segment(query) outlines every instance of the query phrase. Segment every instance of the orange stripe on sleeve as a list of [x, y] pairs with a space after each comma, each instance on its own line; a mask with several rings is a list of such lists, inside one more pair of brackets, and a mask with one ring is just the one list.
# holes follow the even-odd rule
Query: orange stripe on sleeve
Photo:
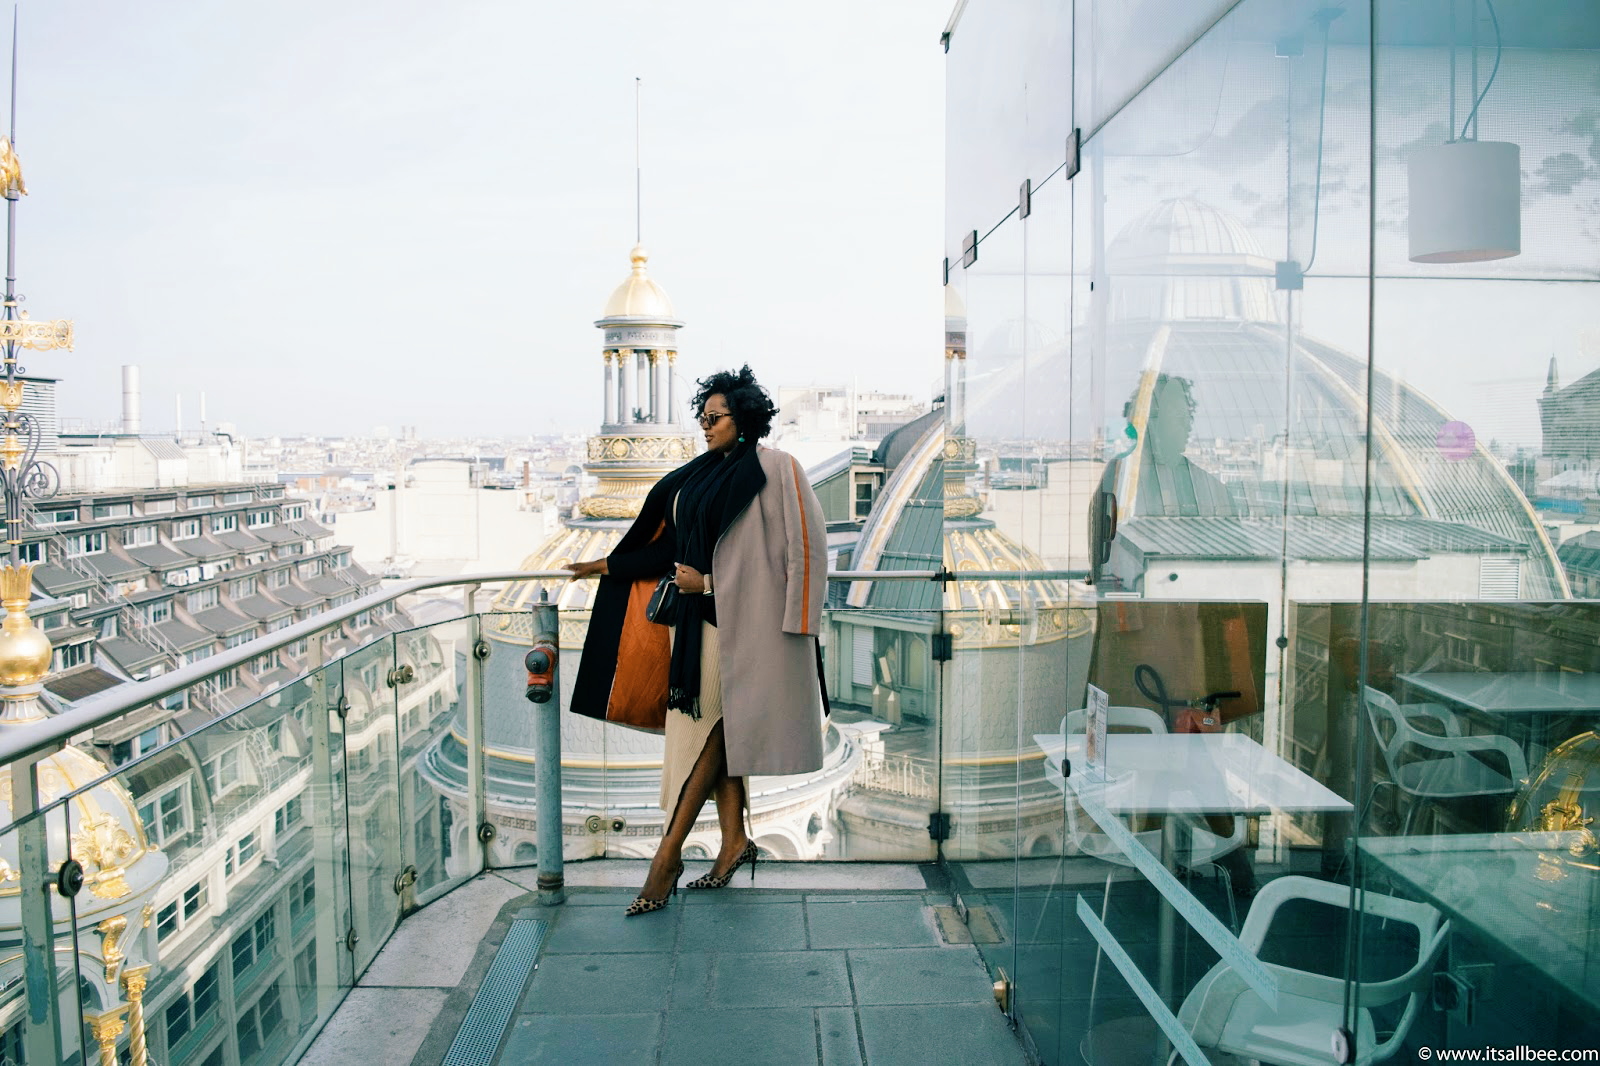
[[808, 519], [804, 505], [803, 495], [800, 491], [800, 474], [797, 461], [791, 454], [791, 464], [794, 475], [794, 484], [801, 523], [801, 530], [804, 547], [803, 588], [803, 607], [802, 634], [809, 634], [809, 582], [810, 564]]

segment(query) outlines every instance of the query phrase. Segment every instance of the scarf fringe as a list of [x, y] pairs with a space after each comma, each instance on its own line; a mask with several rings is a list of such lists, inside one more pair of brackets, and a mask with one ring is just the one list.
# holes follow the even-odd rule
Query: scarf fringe
[[701, 719], [701, 712], [698, 697], [684, 688], [670, 687], [667, 703], [668, 707], [678, 710], [696, 720]]

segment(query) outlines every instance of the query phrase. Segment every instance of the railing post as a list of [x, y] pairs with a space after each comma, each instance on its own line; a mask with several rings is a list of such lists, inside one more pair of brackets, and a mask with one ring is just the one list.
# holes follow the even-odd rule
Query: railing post
[[[22, 932], [27, 1015], [24, 1037], [27, 1062], [56, 1063], [64, 1061], [61, 1040], [62, 1021], [60, 1013], [53, 935], [52, 880], [49, 871], [48, 837], [45, 818], [38, 815], [38, 763], [48, 752], [34, 754], [11, 765], [11, 813], [16, 824], [21, 882], [19, 897]], [[73, 1026], [81, 1023], [74, 1017]]]
[[[467, 822], [466, 843], [477, 846], [477, 873], [490, 867], [493, 836], [490, 832], [486, 802], [485, 775], [484, 661], [489, 653], [489, 647], [483, 639], [481, 616], [474, 611], [467, 616], [469, 653], [467, 657], [463, 717], [466, 734], [466, 790]], [[476, 593], [468, 591], [465, 604], [472, 610], [476, 607]]]
[[533, 608], [532, 627], [535, 649], [529, 656], [538, 655], [541, 645], [549, 650], [549, 693], [544, 701], [535, 700], [534, 756], [535, 760], [538, 866], [537, 884], [541, 904], [552, 905], [564, 902], [564, 871], [561, 772], [560, 716], [561, 694], [558, 654], [559, 642], [559, 608], [543, 597]]

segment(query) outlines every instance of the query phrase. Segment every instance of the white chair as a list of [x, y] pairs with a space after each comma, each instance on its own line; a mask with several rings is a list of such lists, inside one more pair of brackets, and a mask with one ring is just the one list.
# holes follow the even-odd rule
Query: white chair
[[[1414, 798], [1401, 831], [1407, 836], [1423, 804], [1415, 801], [1513, 793], [1521, 787], [1529, 775], [1523, 751], [1509, 738], [1501, 735], [1464, 735], [1454, 714], [1436, 704], [1398, 705], [1391, 696], [1371, 687], [1364, 688], [1365, 704], [1392, 786]], [[1496, 754], [1507, 764], [1503, 774], [1474, 755], [1479, 752]], [[1438, 723], [1443, 735], [1417, 728], [1427, 722]]]
[[[1346, 984], [1342, 976], [1321, 975], [1263, 961], [1263, 965], [1278, 983], [1278, 1008], [1272, 1009], [1226, 962], [1219, 962], [1202, 978], [1180, 1006], [1178, 1018], [1199, 1045], [1257, 1061], [1292, 1066], [1335, 1066], [1330, 1037], [1343, 1023]], [[1433, 965], [1443, 947], [1450, 926], [1432, 906], [1371, 892], [1357, 891], [1357, 910], [1390, 923], [1414, 925], [1417, 935], [1417, 961], [1399, 976], [1381, 981], [1355, 981], [1350, 987], [1358, 1005], [1353, 1066], [1365, 1066], [1391, 1057], [1404, 1040], [1425, 995]], [[1240, 936], [1241, 946], [1258, 957], [1275, 913], [1288, 901], [1307, 900], [1342, 909], [1350, 907], [1351, 889], [1333, 882], [1293, 875], [1277, 878], [1264, 886], [1253, 901]], [[1403, 1000], [1407, 1001], [1391, 1032], [1378, 1034], [1371, 1009]], [[1363, 942], [1369, 952], [1376, 939], [1370, 933]]]
[[[1220, 876], [1229, 913], [1230, 929], [1238, 930], [1238, 922], [1230, 873], [1215, 861], [1242, 846], [1246, 837], [1246, 819], [1236, 816], [1231, 835], [1224, 837], [1212, 832], [1203, 820], [1193, 816], [1181, 816], [1189, 837], [1189, 846], [1176, 857], [1183, 867], [1211, 866]], [[1114, 865], [1108, 870], [1104, 887], [1100, 920], [1104, 925], [1108, 912], [1110, 888], [1117, 866], [1132, 867], [1134, 863], [1074, 799], [1071, 790], [1063, 788], [1066, 795], [1067, 826], [1070, 839], [1081, 853]], [[1163, 733], [1167, 731], [1164, 719], [1153, 710], [1139, 707], [1110, 706], [1107, 710], [1107, 733]], [[1079, 709], [1068, 713], [1062, 721], [1062, 736], [1085, 733], [1088, 711]], [[1163, 829], [1134, 830], [1135, 840], [1154, 854], [1160, 855]], [[1101, 950], [1097, 944], [1089, 1004], [1090, 1026], [1093, 1022], [1101, 961]]]

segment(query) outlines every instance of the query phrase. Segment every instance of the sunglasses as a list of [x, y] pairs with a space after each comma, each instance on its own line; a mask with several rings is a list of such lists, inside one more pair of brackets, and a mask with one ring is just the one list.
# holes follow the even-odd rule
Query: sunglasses
[[732, 417], [730, 412], [704, 412], [697, 419], [698, 424], [703, 428], [708, 429], [713, 428], [721, 419]]

